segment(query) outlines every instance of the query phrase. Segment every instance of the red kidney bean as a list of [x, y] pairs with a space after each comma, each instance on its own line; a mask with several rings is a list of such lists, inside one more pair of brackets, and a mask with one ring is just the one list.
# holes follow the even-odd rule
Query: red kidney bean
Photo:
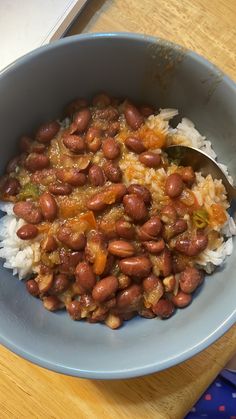
[[39, 203], [44, 219], [48, 221], [52, 221], [56, 218], [58, 209], [56, 201], [52, 195], [48, 192], [44, 192], [39, 198]]
[[102, 144], [102, 148], [104, 156], [108, 159], [111, 160], [116, 159], [120, 154], [120, 146], [118, 142], [113, 138], [111, 137], [107, 137], [109, 138], [104, 139]]
[[46, 252], [52, 252], [58, 248], [57, 243], [55, 239], [52, 235], [48, 235], [41, 241], [40, 245], [42, 250]]
[[147, 149], [146, 148], [143, 143], [139, 138], [133, 137], [129, 137], [125, 140], [125, 144], [128, 149], [138, 154], [143, 152]]
[[113, 137], [119, 132], [120, 128], [120, 123], [117, 121], [113, 122], [111, 122], [108, 127], [105, 131], [105, 135], [109, 137]]
[[86, 290], [92, 290], [96, 283], [96, 278], [90, 265], [86, 262], [80, 262], [76, 267], [75, 273], [76, 281], [80, 286]]
[[70, 302], [69, 302], [66, 307], [67, 311], [72, 319], [75, 320], [80, 320], [81, 318], [81, 307], [79, 301], [75, 300], [74, 300]]
[[72, 185], [70, 185], [66, 183], [57, 183], [53, 184], [50, 184], [48, 188], [49, 192], [53, 194], [54, 195], [67, 195], [71, 194], [72, 190], [73, 190], [71, 186]]
[[118, 281], [118, 287], [120, 290], [123, 289], [127, 288], [131, 283], [132, 282], [130, 277], [127, 277], [129, 276], [123, 274], [119, 274], [118, 279], [117, 277]]
[[43, 297], [43, 304], [44, 308], [50, 311], [55, 311], [61, 308], [63, 308], [64, 304], [55, 296], [45, 296], [47, 297]]
[[196, 236], [190, 237], [183, 237], [177, 238], [177, 239], [175, 243], [175, 249], [181, 253], [191, 257], [196, 256], [204, 250], [205, 250], [208, 244], [208, 237], [203, 233], [197, 232]]
[[123, 311], [133, 311], [139, 309], [142, 298], [142, 291], [141, 287], [137, 284], [133, 284], [124, 290], [120, 291], [117, 296], [117, 308]]
[[133, 130], [138, 130], [136, 129], [140, 128], [144, 121], [144, 119], [142, 115], [136, 107], [130, 103], [126, 103], [124, 111], [125, 118], [127, 123]]
[[169, 225], [165, 225], [163, 233], [163, 236], [165, 239], [167, 241], [176, 236], [182, 233], [187, 230], [188, 226], [186, 221], [183, 219], [179, 219], [174, 223]]
[[18, 194], [20, 190], [20, 186], [21, 188], [19, 181], [15, 178], [7, 178], [5, 182], [3, 184], [1, 188], [3, 194], [10, 195], [10, 196], [14, 196]]
[[105, 178], [104, 173], [101, 167], [96, 164], [94, 164], [90, 167], [89, 171], [88, 176], [90, 183], [94, 186], [103, 186], [105, 182]]
[[49, 167], [50, 163], [50, 162], [49, 158], [45, 155], [36, 153], [33, 153], [29, 154], [24, 163], [26, 169], [30, 171], [31, 172], [36, 172], [37, 170], [41, 170], [46, 168]]
[[115, 163], [111, 161], [108, 161], [104, 164], [103, 169], [105, 174], [108, 180], [109, 180], [114, 183], [116, 183], [121, 182], [122, 178], [122, 172], [118, 164]]
[[117, 109], [113, 107], [110, 106], [105, 109], [99, 109], [95, 111], [95, 117], [101, 120], [101, 119], [107, 121], [107, 122], [116, 121], [119, 117], [119, 113]]
[[81, 153], [85, 151], [86, 144], [84, 138], [78, 135], [68, 135], [63, 138], [63, 142], [66, 147], [71, 151], [75, 153]]
[[121, 237], [125, 239], [130, 240], [134, 239], [135, 235], [135, 230], [131, 223], [125, 220], [125, 219], [121, 219], [117, 221], [115, 225], [116, 231], [117, 234]]
[[187, 306], [191, 303], [192, 299], [192, 298], [191, 294], [187, 294], [181, 291], [179, 291], [179, 292], [176, 296], [172, 296], [172, 299], [171, 299], [174, 305], [179, 308], [183, 308]]
[[27, 290], [32, 296], [37, 297], [39, 294], [39, 288], [37, 282], [33, 279], [31, 279], [26, 282], [26, 288]]
[[71, 252], [67, 250], [63, 249], [61, 249], [59, 254], [60, 260], [60, 264], [58, 267], [59, 271], [62, 273], [71, 274], [69, 275], [74, 275], [74, 272], [75, 268], [78, 264], [83, 258], [83, 253], [81, 252]]
[[143, 242], [143, 245], [144, 247], [149, 253], [154, 254], [158, 254], [162, 251], [163, 251], [165, 247], [165, 243], [163, 239], [161, 238], [160, 238], [155, 241], [147, 241]]
[[139, 161], [147, 167], [152, 168], [156, 168], [160, 165], [161, 161], [161, 157], [159, 153], [157, 153], [150, 151], [145, 151], [139, 155]]
[[162, 224], [160, 218], [157, 216], [153, 216], [137, 230], [139, 238], [142, 241], [149, 241], [156, 240], [156, 238], [161, 232], [162, 228]]
[[140, 221], [144, 219], [148, 216], [148, 212], [144, 202], [142, 198], [139, 196], [135, 194], [128, 194], [130, 195], [125, 195], [123, 199], [123, 203], [125, 212], [134, 220], [136, 221]]
[[60, 129], [60, 124], [56, 121], [52, 121], [54, 122], [49, 122], [41, 125], [37, 131], [35, 137], [35, 138], [38, 142], [45, 143], [49, 143], [57, 134]]
[[133, 256], [135, 253], [135, 249], [134, 245], [124, 240], [113, 240], [115, 241], [111, 241], [108, 246], [108, 251], [115, 256], [117, 256], [123, 258]]
[[135, 194], [141, 197], [146, 204], [148, 204], [150, 203], [152, 198], [151, 199], [151, 194], [149, 190], [144, 186], [139, 184], [132, 184], [128, 187], [127, 192], [130, 194]]
[[15, 156], [17, 157], [12, 158], [8, 163], [6, 167], [6, 173], [9, 174], [13, 172], [15, 172], [15, 171], [19, 164], [20, 160], [20, 156]]
[[41, 154], [45, 152], [46, 148], [46, 147], [43, 143], [39, 143], [35, 141], [34, 141], [31, 146], [30, 152], [31, 151], [32, 153], [36, 153]]
[[102, 142], [101, 138], [102, 134], [102, 130], [100, 128], [94, 127], [90, 127], [87, 132], [86, 135], [86, 141], [88, 150], [94, 152], [94, 153], [98, 151], [100, 149]]
[[23, 219], [25, 221], [30, 224], [37, 224], [41, 222], [42, 220], [42, 214], [40, 209], [35, 207], [33, 203], [28, 201], [22, 201], [18, 202], [14, 205], [13, 210], [16, 216]]
[[175, 309], [173, 302], [169, 300], [162, 298], [157, 302], [157, 303], [152, 306], [152, 309], [155, 314], [163, 319], [168, 318], [174, 313], [174, 309]]
[[105, 93], [102, 93], [98, 94], [94, 97], [92, 102], [93, 106], [97, 107], [101, 109], [103, 109], [110, 105], [111, 103], [111, 98]]
[[189, 262], [190, 261], [187, 261], [185, 256], [179, 253], [173, 253], [173, 272], [175, 273], [179, 273], [183, 271]]
[[180, 175], [184, 183], [187, 184], [188, 187], [191, 187], [195, 181], [196, 180], [196, 176], [194, 170], [189, 166], [190, 167], [185, 167], [181, 168], [181, 170]]
[[142, 115], [146, 118], [153, 114], [154, 114], [154, 109], [151, 107], [147, 105], [143, 105], [139, 107], [139, 109]]
[[127, 189], [126, 189], [125, 185], [121, 184], [122, 183], [118, 183], [104, 188], [101, 192], [94, 195], [87, 201], [87, 208], [90, 210], [95, 211], [99, 211], [104, 210], [107, 206], [117, 202], [120, 202], [126, 192]]
[[72, 117], [73, 114], [83, 108], [87, 107], [88, 105], [87, 101], [83, 98], [79, 98], [74, 100], [66, 106], [65, 110], [65, 114], [70, 117]]
[[77, 251], [82, 250], [85, 248], [86, 242], [86, 238], [84, 234], [85, 233], [73, 232], [70, 227], [62, 226], [61, 226], [57, 232], [57, 236], [58, 240], [67, 246], [71, 249]]
[[166, 194], [171, 198], [175, 198], [179, 196], [182, 192], [184, 188], [184, 184], [181, 177], [178, 173], [172, 173], [174, 174], [169, 175], [166, 180], [165, 189]]
[[99, 303], [103, 302], [108, 299], [117, 291], [118, 287], [118, 281], [116, 277], [114, 276], [109, 276], [104, 278], [97, 282], [93, 289], [92, 294], [93, 299]]
[[76, 187], [83, 186], [85, 185], [87, 179], [85, 174], [80, 172], [78, 169], [72, 168], [69, 168], [65, 169], [57, 169], [57, 175], [58, 179], [62, 182], [64, 182]]
[[76, 127], [76, 131], [80, 132], [84, 132], [87, 129], [91, 119], [91, 113], [89, 109], [90, 108], [83, 108], [74, 115], [74, 123]]
[[29, 224], [25, 224], [17, 230], [17, 236], [22, 240], [30, 240], [35, 238], [38, 234], [38, 229], [35, 225]]
[[52, 285], [50, 289], [50, 294], [57, 295], [62, 293], [66, 291], [68, 288], [70, 284], [70, 281], [67, 275], [63, 274], [58, 274], [54, 277]]
[[152, 291], [156, 288], [158, 287], [162, 287], [162, 284], [160, 280], [156, 275], [152, 274], [149, 275], [149, 276], [144, 279], [142, 285], [143, 283], [143, 288], [146, 293], [150, 293]]
[[145, 256], [136, 256], [123, 259], [119, 262], [119, 267], [122, 272], [126, 275], [133, 277], [133, 276], [137, 278], [143, 278], [147, 276], [150, 272], [152, 268], [152, 264], [149, 258]]
[[171, 224], [176, 222], [177, 218], [177, 213], [173, 205], [169, 204], [165, 206], [161, 209], [160, 217], [163, 223], [167, 224]]
[[179, 280], [180, 288], [184, 293], [189, 294], [195, 291], [195, 290], [202, 282], [204, 277], [203, 272], [196, 268], [192, 267], [186, 267], [184, 271], [180, 273], [180, 277]]
[[27, 152], [26, 153], [30, 151], [33, 140], [28, 136], [21, 136], [19, 143], [20, 150], [23, 152]]

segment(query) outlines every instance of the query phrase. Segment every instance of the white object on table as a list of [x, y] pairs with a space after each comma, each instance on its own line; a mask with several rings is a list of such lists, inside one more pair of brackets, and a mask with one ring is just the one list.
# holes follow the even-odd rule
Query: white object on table
[[59, 38], [63, 35], [79, 12], [81, 11], [87, 0], [0, 0], [0, 70], [12, 62], [19, 57], [40, 46]]

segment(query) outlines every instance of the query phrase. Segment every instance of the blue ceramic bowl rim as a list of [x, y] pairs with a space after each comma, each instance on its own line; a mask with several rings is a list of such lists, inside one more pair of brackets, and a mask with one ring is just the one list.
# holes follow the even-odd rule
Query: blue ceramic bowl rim
[[[192, 357], [208, 347], [229, 330], [236, 322], [236, 307], [233, 313], [210, 334], [204, 339], [197, 344], [181, 353], [166, 360], [160, 364], [157, 363], [147, 364], [134, 369], [118, 370], [113, 370], [108, 373], [102, 372], [84, 370], [68, 367], [68, 366], [47, 361], [47, 359], [36, 356], [7, 338], [0, 333], [0, 342], [13, 352], [31, 362], [45, 368], [56, 372], [81, 378], [98, 379], [123, 379], [147, 375], [163, 370], [178, 364]], [[182, 50], [195, 61], [200, 63], [211, 70], [222, 78], [236, 94], [236, 83], [232, 80], [216, 66], [205, 58], [197, 53], [172, 42], [161, 38], [152, 36], [135, 33], [116, 32], [95, 33], [76, 35], [64, 38], [47, 45], [38, 48], [21, 57], [0, 71], [0, 80], [6, 74], [28, 62], [35, 57], [44, 53], [44, 51], [53, 50], [63, 45], [79, 42], [81, 40], [87, 40], [101, 38], [105, 39], [110, 38], [127, 39], [137, 41], [142, 41], [154, 43], [178, 50]]]

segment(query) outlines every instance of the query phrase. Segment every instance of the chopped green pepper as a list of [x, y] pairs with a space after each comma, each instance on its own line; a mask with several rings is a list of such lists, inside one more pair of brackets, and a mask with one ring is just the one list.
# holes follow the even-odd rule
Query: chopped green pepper
[[23, 201], [30, 198], [33, 199], [33, 200], [38, 198], [40, 194], [39, 187], [36, 185], [32, 183], [27, 183], [22, 187], [20, 192], [17, 196], [17, 198], [19, 201]]
[[205, 228], [207, 225], [209, 221], [209, 216], [208, 212], [204, 209], [200, 209], [193, 212], [193, 222], [195, 226], [195, 227], [200, 228]]

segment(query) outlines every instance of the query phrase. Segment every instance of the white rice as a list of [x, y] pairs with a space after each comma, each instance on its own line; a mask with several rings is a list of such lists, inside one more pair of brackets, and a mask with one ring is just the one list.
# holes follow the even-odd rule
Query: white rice
[[6, 260], [3, 266], [6, 268], [13, 270], [13, 275], [19, 274], [19, 279], [23, 279], [33, 272], [35, 267], [40, 259], [40, 254], [39, 243], [36, 241], [27, 241], [19, 239], [16, 233], [21, 226], [25, 224], [23, 220], [16, 217], [13, 212], [13, 204], [10, 203], [0, 202], [0, 210], [7, 214], [0, 219], [0, 257]]
[[[32, 241], [23, 241], [17, 237], [16, 232], [24, 223], [23, 219], [18, 219], [13, 212], [13, 204], [4, 202], [0, 202], [0, 210], [7, 214], [0, 219], [0, 258], [5, 259], [4, 267], [13, 270], [13, 275], [18, 274], [19, 279], [25, 278], [33, 272], [37, 270], [37, 265], [40, 260], [40, 248], [39, 241], [40, 237]], [[152, 115], [147, 119], [146, 124], [151, 129], [156, 128], [168, 135], [167, 139], [168, 143], [188, 145], [201, 149], [216, 160], [216, 155], [209, 141], [197, 131], [194, 125], [189, 119], [185, 118], [175, 128], [169, 127], [169, 121], [179, 113], [176, 109], [161, 109], [158, 115]], [[236, 234], [236, 226], [233, 218], [228, 216], [227, 222], [220, 230], [222, 237], [220, 244], [217, 249], [205, 249], [196, 260], [196, 263], [208, 273], [211, 273], [218, 266], [222, 265], [227, 257], [233, 252], [233, 243], [232, 236]], [[199, 174], [197, 174], [197, 186], [193, 189], [199, 203], [216, 202], [225, 203], [225, 208], [227, 208], [227, 199], [224, 188], [221, 181], [213, 181], [211, 177], [208, 179], [211, 184], [209, 196], [200, 191], [206, 180]], [[153, 192], [157, 194], [161, 192], [156, 181], [151, 182], [152, 178], [154, 179], [157, 172], [153, 169], [148, 169], [145, 178], [145, 182], [152, 185]], [[132, 160], [132, 168], [137, 164], [137, 156], [130, 152], [130, 158]], [[233, 184], [232, 179], [228, 173], [227, 166], [220, 164], [221, 168]], [[164, 169], [158, 169], [158, 178], [165, 177], [166, 173]], [[62, 129], [66, 128], [69, 124], [69, 119], [67, 118], [61, 122]], [[139, 182], [138, 171], [134, 174], [138, 178], [132, 178], [132, 182]], [[222, 188], [222, 192], [219, 199], [219, 189]], [[217, 194], [214, 192], [217, 187]], [[157, 153], [161, 150], [155, 150]]]

